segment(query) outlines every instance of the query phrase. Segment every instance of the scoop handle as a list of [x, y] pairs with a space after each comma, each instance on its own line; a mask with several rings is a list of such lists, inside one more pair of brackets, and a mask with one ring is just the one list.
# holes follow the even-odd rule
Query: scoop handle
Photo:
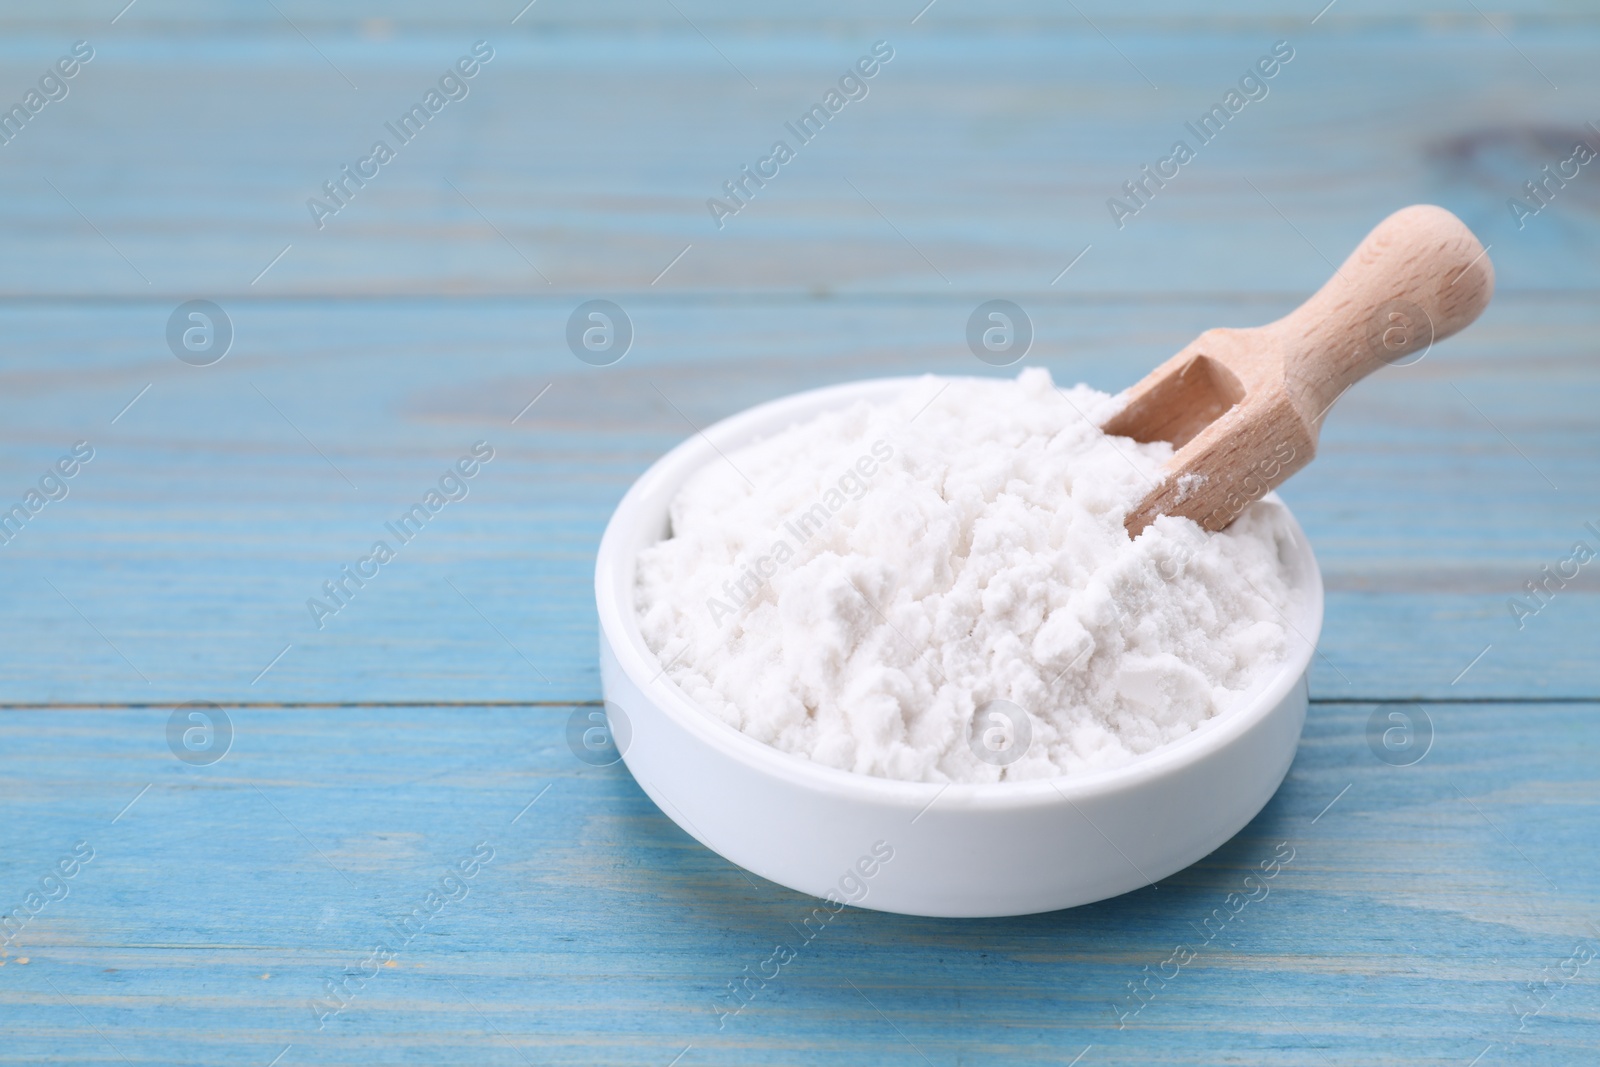
[[1329, 408], [1348, 387], [1380, 367], [1401, 362], [1472, 323], [1488, 304], [1494, 288], [1494, 271], [1483, 246], [1461, 220], [1447, 210], [1433, 205], [1414, 205], [1397, 211], [1375, 226], [1321, 289], [1291, 314], [1265, 327], [1283, 355], [1287, 394], [1315, 432]]

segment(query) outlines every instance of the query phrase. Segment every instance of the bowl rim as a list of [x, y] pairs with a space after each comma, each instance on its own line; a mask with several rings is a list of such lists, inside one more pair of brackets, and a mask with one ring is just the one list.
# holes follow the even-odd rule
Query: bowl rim
[[670, 678], [644, 640], [633, 598], [637, 556], [633, 532], [662, 524], [670, 497], [645, 514], [650, 497], [669, 482], [674, 491], [695, 469], [720, 457], [719, 446], [737, 448], [823, 412], [859, 400], [880, 399], [921, 382], [996, 381], [996, 377], [919, 375], [864, 379], [794, 393], [745, 409], [690, 436], [654, 462], [630, 487], [609, 519], [596, 555], [595, 588], [601, 641], [634, 688], [674, 723], [724, 755], [756, 771], [795, 786], [891, 809], [926, 811], [938, 799], [946, 809], [1001, 811], [1056, 805], [1118, 794], [1197, 765], [1239, 740], [1282, 705], [1307, 674], [1323, 623], [1324, 593], [1320, 570], [1302, 527], [1275, 492], [1262, 498], [1283, 508], [1298, 556], [1293, 564], [1304, 584], [1299, 617], [1288, 621], [1302, 640], [1291, 640], [1290, 654], [1275, 674], [1255, 685], [1246, 705], [1204, 721], [1195, 730], [1115, 768], [1012, 782], [976, 783], [932, 783], [883, 778], [825, 766], [757, 740], [710, 714]]

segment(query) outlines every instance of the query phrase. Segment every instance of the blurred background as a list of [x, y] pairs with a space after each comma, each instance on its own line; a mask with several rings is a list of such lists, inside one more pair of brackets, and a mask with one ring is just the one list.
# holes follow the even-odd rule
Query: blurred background
[[[1500, 291], [1481, 324], [1421, 362], [1362, 383], [1328, 420], [1321, 460], [1285, 490], [1316, 544], [1334, 594], [1325, 650], [1363, 697], [1435, 694], [1505, 623], [1504, 598], [1590, 518], [1573, 494], [1594, 485], [1592, 332], [1600, 188], [1586, 167], [1536, 215], [1519, 217], [1507, 205], [1594, 132], [1591, 17], [1580, 4], [1480, 11], [1337, 2], [1321, 13], [1237, 2], [1200, 13], [1186, 5], [845, 5], [793, 11], [671, 2], [373, 5], [139, 0], [119, 13], [92, 2], [9, 7], [0, 52], [7, 100], [20, 99], [80, 39], [95, 56], [0, 152], [6, 234], [3, 448], [16, 495], [78, 438], [102, 449], [91, 470], [0, 561], [14, 571], [8, 667], [12, 699], [235, 697], [592, 698], [596, 689], [586, 559], [615, 500], [648, 461], [694, 430], [762, 399], [847, 378], [922, 373], [1013, 374], [972, 358], [965, 322], [980, 301], [1011, 299], [1035, 326], [1029, 362], [1110, 391], [1132, 382], [1205, 327], [1267, 322], [1313, 291], [1373, 224], [1405, 203], [1436, 202], [1458, 213], [1491, 248]], [[315, 630], [304, 602], [477, 439], [498, 449], [493, 475], [332, 627]], [[575, 306], [600, 297], [623, 307], [636, 338], [624, 360], [600, 369], [574, 359], [564, 335]], [[173, 359], [164, 332], [178, 304], [214, 300], [235, 331], [227, 358], [201, 369]], [[788, 132], [878, 41], [894, 55], [808, 144]], [[1188, 131], [1280, 42], [1294, 56], [1208, 145]], [[480, 40], [494, 55], [408, 144], [388, 132]], [[1120, 226], [1107, 205], [1182, 138], [1197, 155]], [[732, 216], [707, 207], [782, 139], [796, 154]], [[1594, 674], [1548, 625], [1537, 655], [1549, 687], [1577, 692]], [[547, 685], [485, 627], [445, 580], [451, 576], [515, 644], [539, 644]], [[1427, 620], [1431, 638], [1388, 669], [1381, 693], [1353, 678]], [[362, 188], [343, 176], [383, 139], [395, 153]], [[138, 672], [91, 633], [41, 573], [116, 641]], [[1488, 693], [1508, 659], [1488, 656], [1471, 681]], [[252, 687], [256, 674], [289, 643], [295, 648]], [[349, 194], [342, 207], [323, 188], [336, 178]], [[1350, 686], [1324, 663], [1319, 685]]]

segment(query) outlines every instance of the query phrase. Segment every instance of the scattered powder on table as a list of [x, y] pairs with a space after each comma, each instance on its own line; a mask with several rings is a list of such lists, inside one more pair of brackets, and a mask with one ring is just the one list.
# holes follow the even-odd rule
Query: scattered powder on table
[[[894, 402], [863, 403], [798, 424], [710, 464], [686, 482], [671, 504], [671, 536], [639, 554], [635, 595], [644, 637], [676, 683], [709, 714], [780, 750], [846, 771], [909, 781], [991, 782], [1063, 775], [1123, 765], [1232, 709], [1252, 686], [1275, 674], [1297, 637], [1288, 624], [1301, 593], [1287, 563], [1292, 534], [1282, 506], [1257, 501], [1225, 532], [1209, 536], [1190, 520], [1163, 516], [1132, 540], [1122, 520], [1159, 478], [1171, 445], [1106, 437], [1096, 428], [1121, 402], [1086, 386], [1058, 390], [1044, 369], [1028, 369], [1014, 381], [920, 379]], [[976, 713], [994, 700], [1025, 708], [1031, 736], [1020, 757], [1000, 765], [972, 744]]]

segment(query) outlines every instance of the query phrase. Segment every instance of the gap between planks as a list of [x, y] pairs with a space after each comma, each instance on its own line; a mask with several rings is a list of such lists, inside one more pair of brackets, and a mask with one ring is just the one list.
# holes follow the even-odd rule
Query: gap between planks
[[[986, 300], [990, 289], [946, 291], [842, 290], [819, 294], [806, 290], [754, 290], [714, 289], [699, 290], [612, 290], [619, 298], [647, 304], [705, 306], [739, 305], [752, 307], [809, 304], [947, 304]], [[560, 289], [549, 293], [532, 293], [509, 289], [446, 292], [423, 288], [412, 290], [362, 290], [307, 292], [223, 291], [212, 296], [240, 303], [326, 305], [344, 303], [449, 303], [490, 302], [562, 306], [591, 294], [587, 288]], [[1108, 302], [1142, 305], [1190, 304], [1225, 305], [1285, 304], [1304, 299], [1304, 290], [1102, 290], [1074, 293], [1045, 288], [1013, 290], [1019, 298], [1047, 305], [1098, 307]], [[84, 293], [14, 290], [0, 293], [0, 307], [17, 306], [26, 309], [41, 304], [70, 305], [163, 305], [188, 298], [189, 291], [165, 293]], [[1501, 303], [1520, 299], [1591, 303], [1600, 292], [1592, 287], [1560, 288], [1497, 288], [1496, 297]]]
[[[361, 701], [206, 701], [219, 708], [273, 709], [390, 708], [425, 708], [542, 707], [563, 708], [590, 706], [601, 707], [605, 702], [597, 699], [588, 700], [528, 701], [486, 699], [482, 700]], [[71, 702], [0, 702], [0, 711], [15, 710], [138, 710], [176, 707], [184, 701], [97, 702], [75, 701]]]
[[[341, 701], [209, 701], [215, 706], [223, 708], [267, 709], [398, 708], [547, 708], [604, 707], [604, 701], [599, 699], [529, 701], [501, 700]], [[1567, 705], [1600, 704], [1600, 696], [1388, 697], [1367, 696], [1363, 697], [1311, 697], [1308, 704], [1318, 706], [1377, 704], [1452, 705]], [[0, 702], [0, 711], [21, 710], [140, 710], [176, 707], [181, 701], [102, 702], [77, 701], [73, 702]]]

